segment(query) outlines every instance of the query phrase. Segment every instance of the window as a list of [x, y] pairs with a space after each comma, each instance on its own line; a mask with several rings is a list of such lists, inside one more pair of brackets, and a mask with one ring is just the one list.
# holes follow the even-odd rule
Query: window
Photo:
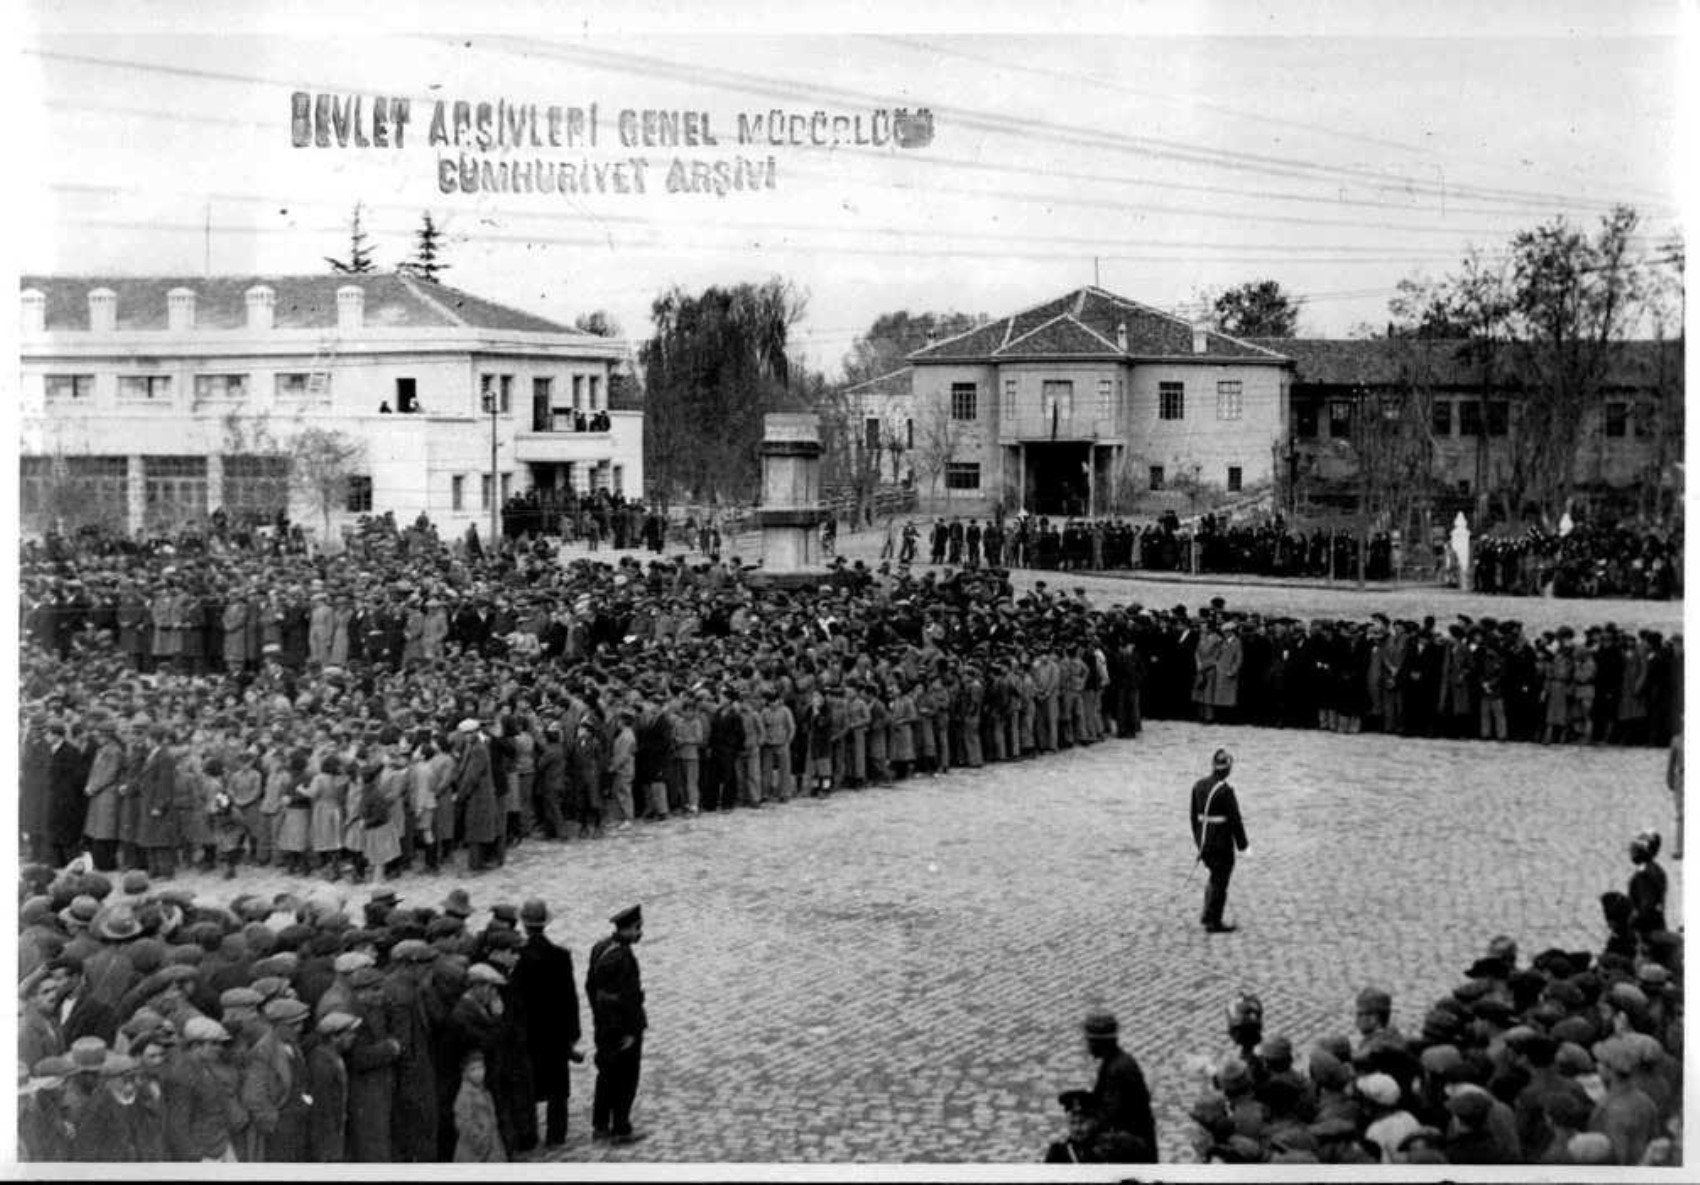
[[1114, 412], [1114, 383], [1110, 378], [1099, 379], [1098, 388], [1099, 405], [1098, 414], [1100, 419], [1110, 419]]
[[592, 493], [608, 490], [610, 462], [598, 462], [592, 467], [590, 475]]
[[410, 414], [417, 413], [420, 409], [418, 405], [416, 379], [409, 377], [396, 378], [396, 412], [404, 414]]
[[1003, 390], [1003, 399], [1001, 415], [1005, 421], [1013, 421], [1016, 415], [1017, 393], [1017, 380], [1011, 378], [1005, 380]]
[[1482, 435], [1482, 408], [1479, 400], [1460, 400], [1458, 407], [1459, 416], [1458, 427], [1458, 435], [1462, 437], [1477, 437]]
[[353, 475], [348, 478], [346, 509], [352, 513], [370, 513], [372, 509], [373, 495], [372, 480], [370, 476], [362, 475]]
[[1349, 438], [1352, 430], [1353, 406], [1349, 400], [1330, 400], [1328, 406], [1329, 428], [1329, 437], [1335, 439]]
[[[321, 398], [329, 394], [330, 376], [328, 371], [307, 372], [280, 372], [275, 376], [274, 385], [275, 396], [280, 400], [304, 400], [310, 398]], [[411, 386], [413, 380], [398, 380], [398, 399], [400, 398], [401, 384], [405, 382]]]
[[493, 395], [496, 400], [496, 410], [501, 414], [511, 414], [513, 375], [482, 374], [481, 379], [481, 409], [485, 414], [489, 414], [489, 400]]
[[605, 406], [605, 402], [599, 400], [600, 376], [593, 375], [588, 377], [588, 397], [590, 410], [602, 410]]
[[1627, 434], [1629, 404], [1625, 402], [1612, 401], [1605, 404], [1604, 435], [1609, 438], [1624, 438]]
[[864, 432], [863, 443], [865, 451], [874, 452], [880, 449], [880, 421], [873, 417], [867, 417], [864, 422]]
[[1242, 418], [1243, 410], [1243, 383], [1239, 380], [1225, 380], [1217, 382], [1217, 416], [1219, 420], [1238, 420]]
[[974, 421], [977, 417], [977, 385], [973, 383], [953, 383], [951, 387], [951, 419], [959, 421]]
[[583, 410], [582, 400], [583, 396], [584, 376], [575, 374], [572, 379], [572, 407], [575, 412]]
[[171, 377], [166, 375], [126, 375], [119, 378], [119, 397], [124, 400], [142, 402], [151, 401], [163, 402], [171, 398]]
[[1069, 380], [1047, 380], [1042, 383], [1041, 394], [1044, 423], [1047, 427], [1072, 417], [1073, 407], [1073, 382]]
[[614, 465], [612, 468], [612, 493], [618, 496], [623, 496], [624, 491], [623, 486], [623, 473], [624, 469], [623, 465]]
[[24, 456], [19, 458], [20, 488], [20, 516], [27, 521], [46, 514], [52, 499], [52, 491], [55, 484], [53, 477], [53, 458]]
[[1658, 410], [1655, 405], [1648, 403], [1636, 403], [1631, 410], [1631, 423], [1634, 436], [1641, 439], [1651, 438], [1657, 435]]
[[143, 460], [144, 478], [144, 526], [151, 530], [168, 530], [205, 519], [208, 512], [207, 462], [205, 456], [145, 456]]
[[532, 415], [532, 431], [537, 432], [545, 432], [551, 429], [552, 378], [544, 377], [533, 377]]
[[1241, 466], [1229, 466], [1227, 470], [1227, 492], [1235, 493], [1242, 491], [1243, 471]]
[[1319, 410], [1316, 403], [1308, 401], [1294, 404], [1295, 434], [1300, 439], [1315, 439], [1318, 434]]
[[481, 488], [481, 510], [488, 511], [491, 507], [493, 483], [491, 474], [484, 474], [480, 476]]
[[978, 490], [980, 486], [980, 465], [976, 463], [950, 462], [945, 467], [945, 487], [949, 490]]
[[1164, 489], [1165, 481], [1165, 471], [1162, 465], [1149, 466], [1149, 490], [1154, 491], [1160, 491]]
[[287, 456], [267, 454], [234, 454], [223, 457], [223, 505], [227, 513], [237, 521], [269, 521], [288, 506], [290, 465]]
[[50, 374], [45, 376], [45, 393], [47, 401], [51, 403], [62, 402], [86, 401], [92, 398], [94, 387], [94, 374]]
[[1184, 384], [1179, 382], [1160, 382], [1159, 387], [1159, 419], [1175, 421], [1184, 419]]
[[1486, 421], [1487, 435], [1491, 437], [1506, 437], [1509, 433], [1509, 403], [1504, 400], [1492, 400], [1487, 403], [1487, 414]]
[[512, 482], [513, 474], [510, 472], [505, 472], [501, 474], [500, 487], [500, 492], [501, 499], [504, 504], [512, 497]]
[[246, 397], [248, 388], [248, 376], [244, 374], [200, 374], [195, 376], [195, 399], [199, 401], [219, 399], [241, 399]]
[[461, 512], [464, 508], [465, 480], [464, 475], [452, 475], [451, 480], [451, 511]]
[[1437, 437], [1446, 437], [1452, 435], [1452, 405], [1450, 401], [1437, 399], [1433, 403], [1431, 411], [1431, 431]]

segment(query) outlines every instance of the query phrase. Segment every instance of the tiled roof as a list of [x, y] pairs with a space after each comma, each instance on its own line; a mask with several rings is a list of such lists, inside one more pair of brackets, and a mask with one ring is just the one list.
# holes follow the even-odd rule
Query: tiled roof
[[88, 292], [101, 286], [115, 291], [118, 330], [164, 330], [167, 326], [167, 293], [178, 287], [196, 292], [196, 325], [201, 328], [234, 329], [246, 325], [246, 290], [264, 283], [275, 291], [274, 326], [281, 329], [331, 329], [337, 325], [336, 289], [354, 284], [365, 292], [363, 320], [367, 326], [409, 328], [445, 328], [464, 326], [480, 329], [580, 335], [576, 330], [443, 284], [431, 284], [395, 273], [369, 273], [361, 275], [239, 276], [23, 276], [19, 290], [34, 288], [46, 294], [46, 328], [50, 331], [88, 330]]
[[[1118, 355], [1133, 358], [1165, 358], [1176, 357], [1251, 360], [1282, 363], [1283, 351], [1208, 331], [1205, 354], [1193, 354], [1192, 325], [1186, 320], [1094, 287], [1087, 287], [926, 347], [909, 356], [916, 363], [995, 359], [1008, 356]], [[1125, 326], [1128, 338], [1125, 352], [1118, 346], [1118, 332]], [[1098, 339], [1088, 350], [1094, 336]]]
[[842, 394], [849, 396], [866, 396], [905, 395], [912, 390], [912, 369], [906, 366], [884, 374], [861, 382], [843, 389]]
[[[1385, 387], [1415, 380], [1439, 387], [1470, 389], [1480, 387], [1483, 371], [1480, 356], [1466, 339], [1429, 339], [1385, 338], [1344, 340], [1322, 339], [1259, 339], [1251, 339], [1280, 351], [1294, 360], [1296, 385], [1348, 387]], [[1649, 385], [1657, 380], [1662, 347], [1667, 375], [1680, 376], [1682, 372], [1682, 351], [1680, 342], [1631, 341], [1623, 343], [1612, 362], [1607, 384], [1628, 387]], [[1519, 387], [1520, 349], [1515, 346], [1503, 349], [1493, 363], [1500, 376], [1495, 386]]]

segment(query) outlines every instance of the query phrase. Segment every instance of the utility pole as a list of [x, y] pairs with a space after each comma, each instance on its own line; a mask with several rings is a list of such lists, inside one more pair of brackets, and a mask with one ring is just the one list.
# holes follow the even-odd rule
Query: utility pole
[[482, 395], [483, 408], [490, 415], [490, 544], [492, 555], [499, 544], [499, 512], [500, 489], [498, 467], [498, 457], [497, 418], [499, 410], [499, 402], [496, 388], [493, 383]]
[[210, 264], [211, 242], [211, 202], [209, 201], [205, 204], [204, 213], [204, 275], [210, 278], [211, 272]]

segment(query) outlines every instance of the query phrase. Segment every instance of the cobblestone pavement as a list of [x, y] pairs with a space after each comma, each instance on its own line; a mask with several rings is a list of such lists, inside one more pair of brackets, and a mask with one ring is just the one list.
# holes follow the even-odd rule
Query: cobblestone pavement
[[[1348, 1032], [1356, 989], [1373, 982], [1394, 993], [1396, 1024], [1414, 1031], [1428, 1001], [1452, 987], [1494, 934], [1512, 934], [1528, 954], [1549, 946], [1598, 948], [1604, 941], [1596, 895], [1627, 882], [1626, 841], [1642, 826], [1671, 831], [1661, 752], [1410, 740], [1157, 722], [1135, 741], [1114, 741], [1044, 759], [748, 811], [671, 820], [597, 842], [524, 843], [502, 870], [469, 881], [475, 907], [543, 894], [557, 915], [550, 933], [573, 950], [579, 969], [616, 907], [643, 902], [647, 936], [640, 950], [651, 1024], [635, 1121], [651, 1136], [633, 1148], [610, 1148], [587, 1139], [592, 1071], [576, 1073], [569, 1142], [558, 1159], [621, 1162], [1031, 1162], [1061, 1129], [1056, 1092], [1092, 1081], [1078, 1026], [1092, 1007], [1113, 1009], [1153, 1088], [1164, 1160], [1184, 1159], [1195, 1083], [1184, 1066], [1187, 1054], [1224, 1052], [1224, 1005], [1243, 987], [1262, 995], [1269, 1029], [1303, 1047], [1327, 1032]], [[1186, 792], [1218, 744], [1232, 748], [1251, 846], [1235, 874], [1228, 913], [1240, 932], [1208, 937], [1197, 924], [1203, 874], [1192, 872]], [[407, 876], [395, 883], [405, 902], [439, 903], [452, 879]], [[226, 896], [237, 886], [280, 890], [284, 877], [190, 878], [190, 887]], [[1673, 925], [1681, 920], [1682, 864], [1670, 862]]]

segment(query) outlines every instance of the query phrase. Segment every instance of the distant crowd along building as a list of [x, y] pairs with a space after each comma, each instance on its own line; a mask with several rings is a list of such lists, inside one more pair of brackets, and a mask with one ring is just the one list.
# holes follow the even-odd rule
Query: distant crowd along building
[[[642, 412], [609, 404], [627, 353], [623, 342], [591, 335], [450, 287], [395, 273], [270, 277], [25, 277], [22, 281], [21, 521], [26, 532], [95, 522], [129, 532], [171, 531], [223, 509], [232, 521], [269, 522], [282, 510], [311, 532], [323, 527], [320, 501], [292, 469], [306, 465], [294, 444], [308, 428], [326, 429], [357, 448], [342, 504], [329, 507], [332, 532], [362, 513], [393, 512], [404, 525], [423, 511], [446, 533], [488, 529], [490, 502], [530, 488], [629, 493], [642, 490]], [[493, 420], [497, 464], [490, 465]]]
[[[1465, 343], [1383, 339], [1349, 340], [1238, 339], [1092, 286], [916, 350], [906, 367], [846, 389], [857, 452], [876, 450], [883, 480], [915, 480], [933, 510], [964, 515], [990, 513], [994, 506], [1051, 516], [1149, 513], [1267, 495], [1276, 506], [1288, 506], [1295, 481], [1313, 478], [1349, 487], [1358, 430], [1371, 405], [1421, 389], [1428, 411], [1437, 490], [1468, 497], [1507, 481], [1514, 405], [1520, 395], [1513, 359], [1487, 380]], [[1667, 478], [1680, 457], [1681, 367], [1680, 346], [1631, 341], [1620, 350], [1598, 406], [1590, 410], [1578, 446], [1576, 476], [1580, 484], [1623, 487]]]

